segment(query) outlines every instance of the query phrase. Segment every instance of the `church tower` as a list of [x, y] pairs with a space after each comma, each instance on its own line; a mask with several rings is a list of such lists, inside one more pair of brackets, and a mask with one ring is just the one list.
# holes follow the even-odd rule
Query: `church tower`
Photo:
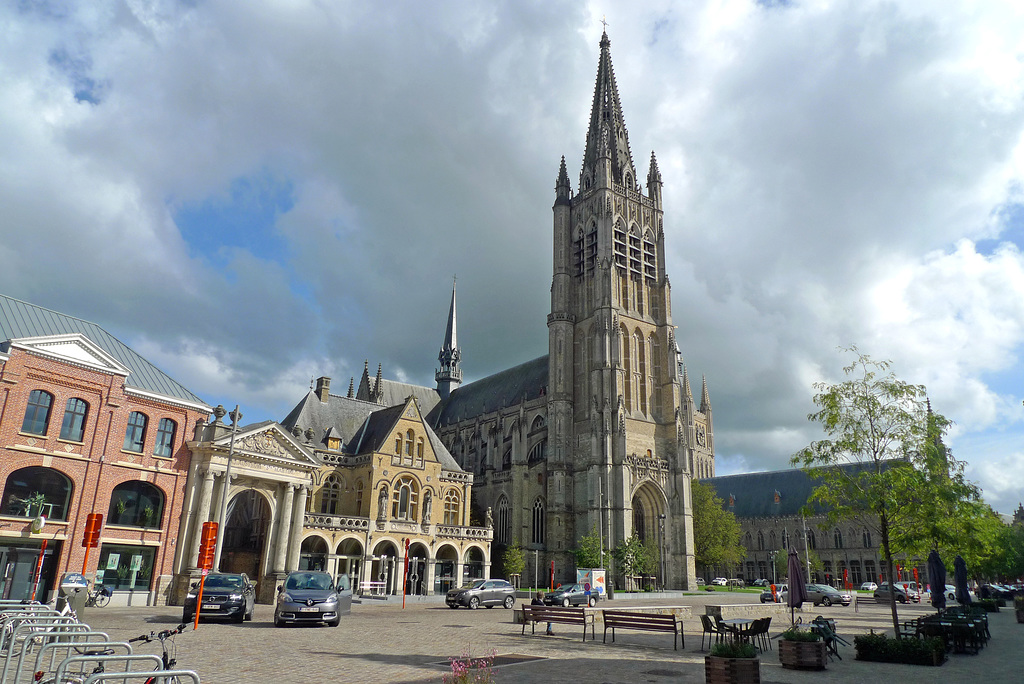
[[457, 343], [456, 308], [456, 287], [453, 281], [453, 289], [445, 336], [438, 357], [440, 368], [436, 370], [435, 375], [437, 386], [437, 391], [442, 401], [450, 395], [453, 389], [458, 387], [462, 381], [462, 371], [460, 365], [461, 352]]
[[709, 396], [705, 382], [698, 409], [688, 386], [684, 395], [672, 317], [669, 279], [666, 275], [661, 174], [652, 151], [644, 192], [635, 168], [610, 56], [610, 39], [602, 34], [598, 70], [577, 193], [573, 192], [563, 156], [556, 181], [553, 226], [553, 276], [549, 317], [548, 464], [547, 499], [550, 531], [565, 536], [565, 548], [574, 548], [578, 539], [598, 529], [610, 549], [634, 534], [661, 547], [666, 586], [695, 588], [690, 482], [696, 461], [713, 463]]

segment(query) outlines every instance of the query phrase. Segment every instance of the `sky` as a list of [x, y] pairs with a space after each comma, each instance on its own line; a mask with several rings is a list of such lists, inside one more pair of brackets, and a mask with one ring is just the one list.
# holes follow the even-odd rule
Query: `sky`
[[1019, 2], [662, 0], [609, 6], [577, 1], [417, 2], [153, 0], [21, 1], [0, 4], [0, 292], [100, 324], [212, 405], [241, 406], [245, 422], [282, 418], [321, 375], [342, 395], [367, 362], [390, 378], [432, 386], [454, 277], [458, 285], [458, 331], [466, 382], [546, 354], [554, 185], [562, 155], [577, 188], [604, 18], [636, 171], [644, 179], [653, 149], [664, 180], [666, 255], [678, 343], [691, 378], [707, 377], [712, 404], [718, 475], [785, 468], [792, 454], [821, 435], [809, 421], [815, 382], [840, 382], [850, 345], [892, 364], [899, 378], [926, 386], [933, 408], [955, 422], [946, 440], [994, 509], [1009, 514], [1024, 500], [1024, 53], [1024, 7]]

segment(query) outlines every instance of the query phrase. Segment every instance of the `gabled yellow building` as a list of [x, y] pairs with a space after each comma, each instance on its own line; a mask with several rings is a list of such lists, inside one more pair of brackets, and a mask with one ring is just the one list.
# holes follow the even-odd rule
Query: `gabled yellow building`
[[[410, 395], [404, 401], [388, 407], [352, 396], [342, 397], [329, 394], [330, 378], [319, 378], [315, 391], [310, 391], [281, 424], [309, 450], [320, 465], [313, 474], [298, 563], [300, 569], [321, 569], [333, 574], [347, 573], [362, 593], [401, 594], [404, 576], [408, 594], [438, 594], [471, 578], [489, 577], [492, 528], [470, 525], [472, 476], [460, 467], [423, 418], [417, 397]], [[379, 379], [374, 389], [383, 391]]]

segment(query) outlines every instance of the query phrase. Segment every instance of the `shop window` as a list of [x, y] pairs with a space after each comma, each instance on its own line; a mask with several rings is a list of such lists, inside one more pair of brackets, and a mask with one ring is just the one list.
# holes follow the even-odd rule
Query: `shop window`
[[60, 435], [60, 439], [75, 442], [83, 442], [85, 424], [88, 411], [88, 404], [80, 398], [70, 398], [67, 403], [62, 423]]
[[113, 489], [107, 519], [107, 524], [147, 528], [159, 528], [161, 524], [164, 501], [164, 496], [161, 490], [149, 483], [138, 481], [120, 483]]
[[23, 433], [46, 436], [53, 399], [53, 395], [41, 390], [34, 390], [30, 393], [21, 429]]
[[41, 515], [54, 520], [67, 520], [68, 505], [72, 491], [72, 484], [69, 478], [54, 469], [38, 466], [32, 466], [13, 471], [6, 481], [0, 510], [6, 515], [34, 518]]
[[100, 549], [100, 554], [96, 582], [116, 590], [126, 590], [149, 591], [154, 565], [155, 547], [112, 544], [103, 544]]

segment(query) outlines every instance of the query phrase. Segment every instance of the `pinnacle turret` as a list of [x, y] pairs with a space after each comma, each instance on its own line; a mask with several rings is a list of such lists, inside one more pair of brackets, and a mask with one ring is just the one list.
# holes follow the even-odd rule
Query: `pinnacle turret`
[[568, 204], [572, 194], [571, 187], [568, 175], [564, 156], [562, 156], [558, 175], [555, 188], [556, 194], [556, 204]]
[[710, 412], [711, 408], [711, 404], [706, 380], [706, 376], [702, 376], [702, 389], [700, 411], [706, 414]]

